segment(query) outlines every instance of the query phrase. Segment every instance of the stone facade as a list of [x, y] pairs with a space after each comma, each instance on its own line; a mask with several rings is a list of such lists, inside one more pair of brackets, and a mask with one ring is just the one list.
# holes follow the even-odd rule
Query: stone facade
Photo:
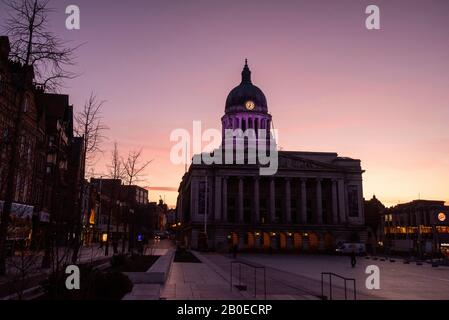
[[[297, 251], [332, 250], [338, 242], [366, 240], [366, 233], [363, 202], [362, 168], [359, 160], [340, 157], [336, 153], [291, 151], [278, 151], [278, 173], [268, 176], [260, 175], [259, 164], [192, 164], [180, 183], [176, 214], [181, 218], [183, 239], [187, 245], [193, 248], [206, 247], [220, 251], [228, 250], [231, 245], [238, 245], [240, 250], [293, 250]], [[225, 115], [222, 119], [223, 129], [270, 129], [271, 116], [268, 112], [265, 96], [260, 89], [252, 85], [249, 68], [246, 64], [242, 74], [242, 82], [237, 88], [233, 89], [227, 99]], [[245, 101], [249, 101], [250, 108], [245, 107]]]

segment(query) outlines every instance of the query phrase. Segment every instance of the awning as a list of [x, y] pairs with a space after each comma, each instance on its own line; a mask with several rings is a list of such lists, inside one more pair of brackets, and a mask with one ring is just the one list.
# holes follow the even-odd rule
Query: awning
[[[25, 204], [12, 203], [11, 214], [11, 216], [13, 216], [17, 218], [26, 219], [31, 219], [33, 215], [34, 210], [34, 206], [25, 205]], [[0, 212], [2, 212], [3, 211], [4, 201], [0, 201]]]

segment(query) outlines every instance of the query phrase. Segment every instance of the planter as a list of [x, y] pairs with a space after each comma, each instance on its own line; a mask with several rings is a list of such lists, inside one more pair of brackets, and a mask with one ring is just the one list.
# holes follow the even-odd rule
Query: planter
[[167, 250], [167, 253], [159, 258], [146, 272], [122, 272], [135, 284], [164, 284], [168, 276], [173, 261], [174, 255], [174, 250], [170, 249], [171, 250]]

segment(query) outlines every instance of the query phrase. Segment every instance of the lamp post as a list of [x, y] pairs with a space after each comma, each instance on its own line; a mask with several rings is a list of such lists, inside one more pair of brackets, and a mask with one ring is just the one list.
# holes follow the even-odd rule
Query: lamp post
[[[100, 176], [99, 180], [99, 209], [97, 223], [98, 225], [101, 224], [102, 204], [102, 180], [103, 176]], [[100, 249], [103, 244], [102, 239], [100, 239]]]
[[126, 244], [127, 224], [127, 218], [125, 214], [126, 206], [126, 202], [121, 202], [120, 205], [120, 215], [122, 222], [123, 220], [122, 227], [122, 254], [126, 253], [125, 252]]
[[129, 238], [129, 246], [128, 251], [132, 254], [134, 250], [134, 223], [134, 209], [130, 208], [129, 209], [129, 216], [131, 219], [131, 224]]

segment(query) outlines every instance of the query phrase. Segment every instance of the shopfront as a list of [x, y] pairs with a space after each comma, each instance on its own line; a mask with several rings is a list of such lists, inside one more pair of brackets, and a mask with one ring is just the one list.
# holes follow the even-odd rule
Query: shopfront
[[[30, 245], [33, 229], [33, 225], [32, 221], [33, 217], [34, 207], [25, 204], [13, 203], [11, 209], [10, 220], [8, 225], [7, 238], [7, 248], [8, 254], [13, 254], [11, 253], [20, 248], [26, 248]], [[3, 210], [4, 205], [4, 201], [0, 201], [0, 215]]]

